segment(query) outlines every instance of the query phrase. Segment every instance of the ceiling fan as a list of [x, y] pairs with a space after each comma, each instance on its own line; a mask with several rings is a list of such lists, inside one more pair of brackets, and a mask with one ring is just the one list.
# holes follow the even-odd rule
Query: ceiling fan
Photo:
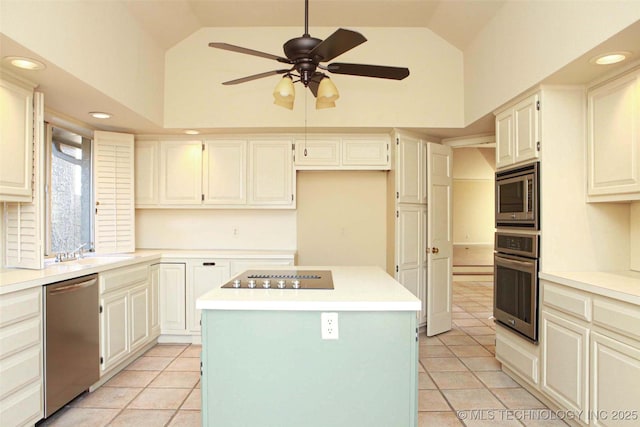
[[401, 80], [409, 75], [409, 68], [376, 65], [341, 63], [336, 62], [325, 65], [320, 63], [329, 61], [363, 43], [367, 40], [363, 35], [355, 31], [340, 28], [323, 40], [310, 36], [308, 28], [308, 0], [305, 0], [305, 30], [302, 36], [288, 40], [283, 46], [285, 56], [279, 56], [226, 43], [216, 42], [209, 43], [210, 47], [276, 60], [281, 63], [290, 64], [291, 67], [264, 72], [224, 82], [223, 85], [233, 85], [283, 73], [285, 78], [276, 88], [274, 95], [277, 104], [293, 109], [294, 86], [293, 78], [296, 78], [318, 98], [317, 108], [330, 107], [338, 96], [337, 90], [326, 74], [318, 70], [326, 71], [330, 73], [388, 79]]

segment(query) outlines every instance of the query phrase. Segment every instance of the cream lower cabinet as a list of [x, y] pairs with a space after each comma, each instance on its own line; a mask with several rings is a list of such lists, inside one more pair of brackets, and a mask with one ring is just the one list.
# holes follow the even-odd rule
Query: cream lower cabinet
[[640, 425], [640, 326], [640, 306], [578, 290], [563, 285], [541, 280], [542, 300], [540, 345], [542, 354], [542, 378], [539, 390], [560, 408], [580, 415], [579, 419], [583, 424], [593, 426]]
[[617, 426], [640, 425], [640, 342], [629, 341], [607, 337], [603, 332], [593, 332], [591, 336], [591, 384], [592, 390], [591, 403], [592, 425], [597, 426]]
[[201, 296], [207, 292], [223, 285], [229, 278], [229, 262], [210, 259], [200, 259], [187, 262], [188, 271], [187, 276], [187, 305], [186, 309], [187, 319], [187, 329], [189, 333], [195, 333], [199, 334], [201, 329], [200, 319], [201, 311], [196, 308], [196, 300]]
[[540, 346], [530, 342], [511, 330], [504, 327], [500, 324], [496, 322], [496, 346], [495, 353], [497, 360], [501, 362], [504, 370], [512, 371], [520, 378], [531, 385], [535, 389], [539, 388], [540, 376]]
[[160, 328], [162, 334], [184, 334], [186, 329], [185, 299], [186, 297], [186, 263], [161, 263], [159, 267], [159, 302]]
[[150, 328], [150, 285], [149, 266], [145, 264], [111, 270], [99, 274], [100, 294], [101, 374], [106, 373], [119, 364], [125, 361], [138, 350], [153, 339]]
[[33, 425], [43, 417], [43, 378], [42, 301], [41, 287], [0, 295], [0, 425], [9, 427], [18, 426]]
[[585, 325], [566, 319], [543, 310], [541, 314], [541, 339], [542, 371], [541, 388], [546, 394], [562, 405], [563, 409], [571, 410], [574, 414], [582, 414], [581, 419], [586, 424], [589, 398], [588, 391], [588, 368], [589, 330]]
[[160, 308], [160, 299], [159, 295], [160, 289], [160, 264], [155, 264], [150, 266], [149, 304], [149, 309], [150, 318], [149, 322], [150, 334], [152, 336], [158, 336], [160, 333], [160, 318], [159, 314]]

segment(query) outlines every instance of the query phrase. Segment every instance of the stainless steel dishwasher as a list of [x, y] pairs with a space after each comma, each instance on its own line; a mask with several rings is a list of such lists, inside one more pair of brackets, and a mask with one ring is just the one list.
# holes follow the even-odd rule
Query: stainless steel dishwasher
[[86, 390], [99, 380], [99, 307], [98, 276], [94, 274], [52, 284], [45, 286], [44, 299], [44, 355], [45, 419]]

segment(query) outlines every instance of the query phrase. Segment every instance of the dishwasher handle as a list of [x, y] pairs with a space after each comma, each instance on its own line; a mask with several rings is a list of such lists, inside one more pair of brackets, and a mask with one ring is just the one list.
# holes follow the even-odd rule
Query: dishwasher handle
[[58, 294], [69, 292], [72, 292], [79, 289], [84, 288], [95, 285], [98, 279], [94, 278], [89, 280], [73, 284], [58, 287], [48, 292], [48, 294], [52, 296]]

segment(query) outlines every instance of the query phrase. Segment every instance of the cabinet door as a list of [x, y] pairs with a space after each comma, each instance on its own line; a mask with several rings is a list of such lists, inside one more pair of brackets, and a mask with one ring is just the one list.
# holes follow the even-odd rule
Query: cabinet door
[[106, 371], [117, 364], [127, 356], [129, 352], [129, 295], [128, 291], [110, 293], [101, 299], [102, 314], [101, 319], [102, 342], [101, 347], [103, 362], [101, 366], [102, 371]]
[[640, 389], [637, 384], [640, 377], [640, 343], [636, 341], [634, 345], [629, 345], [600, 334], [594, 331], [591, 336], [591, 384], [592, 390], [591, 405], [591, 413], [606, 415], [596, 419], [592, 419], [592, 425], [599, 426], [622, 425], [638, 425], [638, 411], [640, 399]]
[[32, 166], [33, 144], [33, 90], [22, 87], [0, 78], [0, 201], [28, 202], [32, 201]]
[[352, 167], [357, 169], [371, 166], [389, 168], [389, 157], [388, 153], [389, 143], [388, 139], [373, 139], [368, 140], [362, 139], [353, 139], [343, 138], [342, 143], [342, 165], [348, 168]]
[[513, 119], [515, 131], [513, 135], [514, 139], [514, 147], [515, 163], [536, 159], [538, 156], [539, 127], [538, 94], [534, 94], [516, 105], [513, 110]]
[[542, 375], [541, 386], [542, 390], [554, 399], [563, 409], [582, 413], [581, 419], [586, 422], [586, 413], [581, 411], [588, 411], [589, 388], [588, 371], [589, 331], [586, 327], [555, 315], [543, 309], [541, 315], [541, 327]]
[[186, 281], [185, 268], [185, 264], [181, 263], [173, 264], [168, 263], [160, 265], [160, 281], [159, 285], [160, 289], [159, 293], [160, 301], [160, 317], [161, 333], [181, 332], [184, 333], [186, 329], [185, 306], [185, 287]]
[[[640, 71], [616, 80], [590, 92], [588, 98], [588, 194], [591, 196], [621, 194], [616, 200], [636, 200], [640, 198]], [[632, 198], [630, 193], [635, 193]]]
[[234, 205], [246, 204], [246, 184], [247, 180], [246, 169], [246, 141], [206, 141], [204, 147], [203, 184], [204, 204], [211, 204]]
[[293, 169], [292, 141], [249, 141], [249, 196], [248, 201], [250, 205], [270, 205], [280, 207], [295, 207], [294, 199], [295, 177]]
[[396, 185], [396, 198], [399, 203], [423, 203], [422, 190], [424, 183], [421, 181], [427, 177], [424, 174], [424, 160], [422, 159], [424, 152], [421, 148], [422, 144], [420, 140], [406, 136], [399, 136], [397, 142], [396, 172], [397, 176]]
[[211, 290], [221, 286], [229, 279], [229, 264], [225, 262], [207, 260], [205, 261], [190, 263], [190, 268], [188, 300], [187, 315], [189, 319], [188, 325], [188, 329], [193, 332], [199, 332], [201, 328], [200, 320], [201, 316], [201, 310], [196, 310], [196, 300], [201, 296]]
[[135, 151], [135, 164], [134, 168], [135, 174], [135, 202], [136, 206], [142, 206], [149, 205], [153, 206], [158, 204], [158, 183], [159, 141], [136, 141], [134, 149]]
[[398, 238], [398, 243], [396, 247], [397, 254], [396, 255], [398, 270], [408, 269], [416, 269], [422, 265], [423, 256], [422, 253], [424, 247], [423, 230], [424, 214], [421, 206], [403, 205], [399, 205], [396, 215], [396, 234]]
[[150, 325], [149, 325], [151, 337], [157, 337], [160, 333], [159, 307], [160, 309], [159, 300], [160, 267], [158, 264], [150, 266], [149, 300], [149, 309]]
[[202, 143], [198, 141], [160, 141], [159, 193], [159, 200], [161, 204], [174, 205], [200, 205], [202, 201]]
[[328, 167], [333, 167], [330, 169], [338, 169], [340, 162], [340, 141], [337, 139], [327, 140], [313, 139], [309, 140], [305, 139], [299, 139], [295, 141], [295, 164], [296, 168], [302, 169], [315, 167], [328, 169]]
[[496, 122], [495, 126], [496, 132], [496, 168], [500, 168], [510, 166], [515, 162], [514, 143], [514, 126], [513, 113], [512, 109], [509, 109], [496, 116]]
[[130, 351], [134, 351], [146, 342], [149, 336], [149, 322], [150, 318], [149, 307], [149, 285], [147, 283], [130, 290], [129, 300], [130, 310]]

